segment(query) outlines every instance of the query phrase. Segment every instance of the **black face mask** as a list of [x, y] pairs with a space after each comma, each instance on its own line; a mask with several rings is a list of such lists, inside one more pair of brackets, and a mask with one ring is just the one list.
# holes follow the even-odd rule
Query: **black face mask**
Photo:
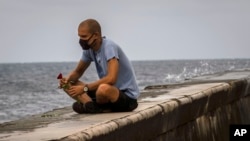
[[83, 50], [86, 50], [90, 49], [95, 41], [95, 39], [91, 45], [88, 44], [89, 40], [92, 38], [93, 34], [88, 38], [90, 39], [86, 40], [84, 40], [80, 39], [79, 42], [79, 43]]

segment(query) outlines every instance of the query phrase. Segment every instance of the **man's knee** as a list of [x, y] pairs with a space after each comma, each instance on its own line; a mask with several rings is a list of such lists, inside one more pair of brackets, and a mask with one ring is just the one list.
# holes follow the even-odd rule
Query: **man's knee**
[[99, 101], [105, 100], [107, 103], [107, 101], [112, 102], [116, 101], [118, 99], [119, 95], [119, 90], [115, 87], [108, 84], [101, 84], [98, 88], [96, 93], [97, 101], [101, 100]]
[[98, 97], [99, 96], [102, 96], [107, 97], [108, 95], [109, 90], [110, 86], [111, 85], [106, 84], [103, 84], [99, 85], [99, 86], [96, 93]]

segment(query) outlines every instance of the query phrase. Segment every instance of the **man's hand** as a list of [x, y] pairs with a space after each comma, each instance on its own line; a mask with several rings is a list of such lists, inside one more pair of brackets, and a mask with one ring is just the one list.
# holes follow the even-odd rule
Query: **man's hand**
[[59, 84], [59, 88], [67, 89], [66, 88], [68, 84], [69, 86], [68, 78], [62, 78], [61, 80], [60, 78]]
[[78, 96], [79, 95], [83, 94], [84, 92], [83, 88], [84, 90], [84, 86], [80, 85], [76, 85], [78, 86], [71, 86], [67, 91], [69, 95], [69, 96], [74, 98]]

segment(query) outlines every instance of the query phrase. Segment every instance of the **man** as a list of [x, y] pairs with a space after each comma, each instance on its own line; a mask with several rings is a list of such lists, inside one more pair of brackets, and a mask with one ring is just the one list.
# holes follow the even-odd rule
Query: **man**
[[[88, 19], [82, 22], [81, 22], [78, 28], [78, 34], [80, 38], [79, 43], [83, 50], [82, 57], [79, 62], [76, 68], [65, 78], [61, 79], [60, 86], [62, 87], [66, 84], [70, 84], [70, 87], [64, 89], [67, 94], [78, 102], [73, 103], [73, 110], [78, 113], [95, 113], [104, 112], [110, 110], [116, 112], [131, 111], [138, 107], [137, 100], [139, 96], [139, 89], [136, 80], [134, 72], [131, 64], [126, 56], [119, 46], [115, 43], [108, 39], [102, 37], [101, 29], [100, 25], [96, 20], [92, 19]], [[79, 81], [79, 79], [84, 73], [92, 61], [95, 63], [96, 68], [98, 75], [100, 79], [94, 82], [88, 84], [84, 82]]]

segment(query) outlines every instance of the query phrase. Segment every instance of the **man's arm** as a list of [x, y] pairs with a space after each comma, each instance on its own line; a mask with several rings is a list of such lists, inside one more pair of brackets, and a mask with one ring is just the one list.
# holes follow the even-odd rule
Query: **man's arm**
[[108, 61], [108, 72], [106, 76], [100, 79], [99, 80], [92, 83], [88, 84], [88, 88], [91, 90], [96, 90], [100, 84], [105, 84], [114, 85], [116, 82], [118, 75], [119, 66], [119, 62], [117, 58], [113, 57], [115, 58], [113, 58], [109, 60]]
[[77, 82], [80, 77], [82, 76], [85, 71], [89, 66], [90, 64], [90, 62], [85, 62], [81, 60], [80, 60], [76, 68], [68, 75], [67, 80], [70, 81]]

